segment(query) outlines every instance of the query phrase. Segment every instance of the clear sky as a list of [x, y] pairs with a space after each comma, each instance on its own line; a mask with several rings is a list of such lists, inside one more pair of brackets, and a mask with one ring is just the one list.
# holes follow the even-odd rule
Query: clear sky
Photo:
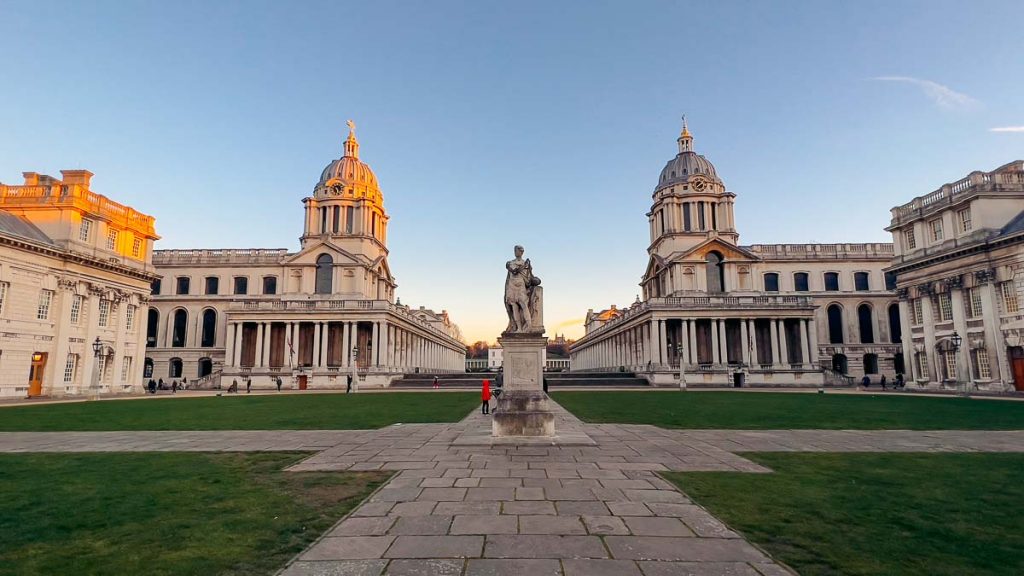
[[697, 151], [709, 157], [736, 198], [736, 217], [742, 243], [885, 241], [890, 208], [978, 169], [989, 170], [1024, 155], [1024, 2], [1015, 1], [701, 2], [495, 2], [284, 2], [164, 1], [58, 2], [0, 0], [0, 182], [20, 183], [22, 170], [58, 175], [60, 169], [85, 168], [95, 172], [92, 189], [157, 217], [158, 248], [297, 247], [302, 225], [301, 199], [310, 193], [326, 163], [341, 155], [346, 118], [357, 121], [362, 157], [378, 175], [390, 216], [390, 261], [403, 303], [448, 310], [470, 340], [494, 340], [506, 322], [502, 305], [503, 265], [520, 242], [545, 285], [547, 331], [579, 336], [585, 310], [632, 303], [645, 265], [651, 193], [663, 164], [675, 155], [680, 115], [686, 112]]

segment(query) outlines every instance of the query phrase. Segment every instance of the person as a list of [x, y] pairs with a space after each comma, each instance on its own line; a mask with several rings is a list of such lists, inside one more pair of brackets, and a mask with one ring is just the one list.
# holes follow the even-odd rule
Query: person
[[489, 405], [491, 397], [490, 384], [489, 379], [484, 379], [482, 383], [482, 405], [481, 409], [483, 414], [489, 414]]
[[904, 377], [902, 373], [898, 373], [896, 376], [894, 383], [894, 388], [902, 388], [905, 386]]
[[281, 391], [282, 385], [282, 381], [279, 375], [275, 379], [277, 390], [279, 392]]
[[173, 380], [171, 386], [171, 388], [172, 394], [176, 393], [176, 392], [178, 388], [178, 382], [177, 380]]
[[162, 378], [158, 379], [157, 388], [159, 390], [164, 390], [165, 386], [164, 382]]
[[433, 379], [433, 387], [434, 389], [438, 389], [439, 387], [439, 380], [437, 376], [435, 375]]
[[882, 389], [884, 390], [886, 389], [887, 379], [885, 375], [883, 374], [880, 379], [880, 384]]
[[862, 380], [862, 386], [866, 387], [870, 387], [870, 379], [868, 375], [864, 375], [863, 379]]
[[251, 391], [251, 381], [250, 379], [246, 379], [246, 387], [247, 393], [248, 395]]
[[154, 394], [155, 394], [156, 390], [156, 381], [151, 378], [148, 383], [148, 392]]
[[234, 379], [229, 387], [227, 391], [229, 393], [238, 393], [238, 386], [237, 379]]
[[353, 375], [350, 374], [346, 375], [346, 394], [351, 393], [352, 389], [352, 376]]

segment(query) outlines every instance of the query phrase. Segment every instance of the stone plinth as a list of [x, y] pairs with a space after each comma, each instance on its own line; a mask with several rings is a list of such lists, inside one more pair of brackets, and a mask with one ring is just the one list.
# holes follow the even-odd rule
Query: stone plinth
[[554, 414], [550, 409], [548, 397], [543, 390], [543, 360], [547, 339], [541, 335], [507, 334], [497, 340], [503, 349], [503, 390], [492, 417], [492, 434], [499, 437], [518, 436], [551, 436], [555, 435]]

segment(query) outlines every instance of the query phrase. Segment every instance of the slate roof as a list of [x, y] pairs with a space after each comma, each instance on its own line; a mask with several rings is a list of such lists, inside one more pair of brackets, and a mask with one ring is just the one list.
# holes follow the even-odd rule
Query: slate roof
[[4, 210], [0, 210], [0, 234], [14, 236], [33, 241], [39, 243], [53, 246], [56, 244], [49, 237], [27, 219]]

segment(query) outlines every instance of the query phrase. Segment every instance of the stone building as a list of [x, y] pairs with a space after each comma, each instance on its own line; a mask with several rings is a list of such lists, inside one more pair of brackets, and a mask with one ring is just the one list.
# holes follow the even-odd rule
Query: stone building
[[32, 172], [24, 172], [24, 185], [0, 185], [0, 397], [49, 396], [125, 393], [136, 391], [141, 379], [145, 346], [144, 318], [140, 315], [149, 300], [149, 285], [157, 277], [151, 263], [152, 242], [157, 239], [152, 218], [90, 190], [91, 173], [85, 170], [63, 170], [61, 179]]
[[891, 230], [896, 248], [889, 272], [896, 276], [902, 324], [909, 327], [902, 342], [904, 356], [912, 361], [908, 363], [908, 386], [927, 388], [968, 388], [987, 390], [1024, 390], [1024, 246], [1024, 161], [1017, 160], [989, 172], [976, 171], [958, 181], [892, 209]]
[[148, 310], [147, 369], [154, 377], [238, 381], [251, 380], [253, 387], [271, 387], [279, 377], [287, 388], [345, 388], [345, 376], [357, 370], [364, 386], [386, 386], [395, 376], [418, 370], [436, 372], [462, 371], [465, 348], [458, 328], [446, 313], [395, 304], [396, 283], [388, 263], [387, 235], [390, 224], [377, 178], [368, 165], [359, 160], [359, 147], [353, 128], [344, 142], [344, 154], [325, 167], [310, 196], [303, 199], [303, 231], [297, 253], [282, 249], [157, 250], [152, 259], [161, 277], [153, 286], [153, 302]]
[[727, 189], [711, 162], [693, 150], [693, 138], [685, 124], [677, 141], [679, 153], [666, 164], [654, 189], [652, 208], [647, 215], [650, 239], [647, 266], [641, 280], [642, 296], [631, 306], [587, 313], [584, 336], [572, 345], [572, 370], [630, 369], [656, 384], [676, 384], [681, 361], [689, 385], [732, 385], [740, 373], [746, 384], [769, 386], [815, 385], [845, 380], [842, 375], [868, 376], [875, 381], [884, 373], [890, 380], [904, 368], [899, 317], [894, 288], [883, 273], [893, 255], [892, 244], [775, 244], [740, 245], [734, 214], [736, 195]]

